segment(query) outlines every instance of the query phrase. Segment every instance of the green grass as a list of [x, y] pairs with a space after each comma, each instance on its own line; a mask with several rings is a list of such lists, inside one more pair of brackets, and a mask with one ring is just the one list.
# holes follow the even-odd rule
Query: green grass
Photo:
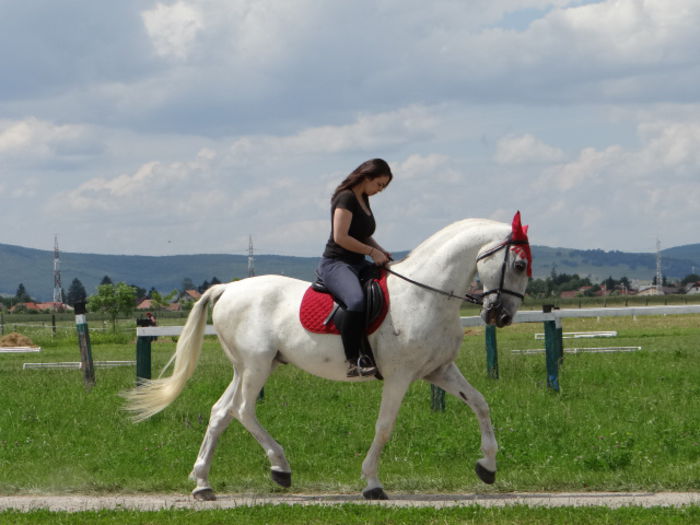
[[496, 525], [525, 524], [535, 525], [586, 524], [683, 525], [700, 522], [700, 507], [674, 508], [654, 508], [648, 509], [635, 507], [612, 509], [598, 507], [586, 508], [532, 508], [521, 506], [498, 508], [487, 508], [475, 506], [441, 509], [422, 508], [414, 509], [346, 504], [332, 507], [316, 506], [307, 507], [278, 505], [204, 511], [178, 510], [163, 510], [158, 512], [108, 511], [72, 513], [41, 511], [24, 514], [19, 512], [0, 512], [0, 523], [68, 525], [86, 524], [99, 525], [115, 524], [124, 525], [171, 524], [194, 525], [211, 525], [225, 523], [260, 525], [279, 523], [287, 525], [330, 525], [381, 524], [404, 525], [426, 524], [443, 525], [447, 523]]
[[[511, 350], [542, 346], [532, 335], [543, 330], [540, 324], [517, 325], [498, 331], [500, 381], [486, 378], [482, 329], [474, 329], [467, 334], [458, 362], [464, 374], [489, 400], [499, 445], [499, 478], [491, 488], [481, 484], [473, 473], [473, 464], [480, 456], [477, 423], [470, 410], [451, 397], [443, 414], [430, 411], [430, 387], [421, 381], [412, 386], [403, 405], [392, 440], [384, 451], [381, 468], [386, 491], [437, 493], [462, 491], [615, 490], [700, 490], [700, 316], [565, 320], [564, 331], [618, 330], [617, 339], [575, 341], [576, 346], [643, 346], [642, 352], [619, 354], [566, 354], [561, 374], [562, 393], [554, 394], [545, 389], [545, 357], [514, 355]], [[68, 340], [37, 354], [0, 356], [0, 493], [48, 492], [189, 492], [193, 485], [187, 478], [205, 430], [210, 408], [231, 380], [231, 368], [214, 338], [207, 339], [199, 368], [180, 398], [161, 415], [135, 426], [121, 409], [122, 400], [116, 395], [134, 384], [134, 368], [97, 369], [97, 386], [86, 392], [78, 370], [21, 370], [22, 361], [79, 361], [77, 344]], [[312, 377], [290, 367], [280, 367], [265, 387], [265, 398], [258, 408], [260, 420], [285, 448], [294, 472], [294, 492], [332, 491], [355, 492], [361, 491], [360, 466], [372, 437], [382, 383], [358, 385], [335, 383]], [[282, 491], [269, 480], [267, 460], [255, 440], [234, 421], [220, 441], [210, 474], [214, 489], [221, 492], [268, 493]], [[134, 359], [134, 340], [123, 344], [104, 343], [93, 345], [94, 360]], [[162, 338], [154, 344], [154, 372], [167, 361], [175, 345], [170, 338]]]

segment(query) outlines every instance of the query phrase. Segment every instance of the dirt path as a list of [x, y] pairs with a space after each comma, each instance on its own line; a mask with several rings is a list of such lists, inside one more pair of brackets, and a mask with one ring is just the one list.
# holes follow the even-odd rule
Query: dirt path
[[0, 511], [11, 509], [26, 511], [41, 509], [72, 512], [107, 509], [155, 510], [178, 508], [199, 509], [221, 509], [245, 506], [269, 504], [288, 505], [331, 505], [348, 503], [403, 507], [431, 507], [438, 508], [478, 504], [488, 507], [522, 504], [533, 506], [559, 507], [564, 506], [605, 506], [611, 508], [626, 506], [663, 506], [700, 505], [700, 492], [663, 492], [659, 493], [641, 492], [631, 493], [595, 492], [561, 493], [454, 494], [438, 495], [393, 494], [391, 501], [367, 502], [359, 496], [340, 494], [256, 495], [222, 494], [216, 502], [197, 502], [188, 495], [168, 494], [73, 495], [22, 495], [0, 496]]

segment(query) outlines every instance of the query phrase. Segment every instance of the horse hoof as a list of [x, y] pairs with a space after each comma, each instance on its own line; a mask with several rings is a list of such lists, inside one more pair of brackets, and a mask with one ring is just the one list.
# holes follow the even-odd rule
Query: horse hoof
[[203, 489], [192, 491], [192, 495], [195, 500], [202, 501], [215, 501], [216, 497], [215, 492], [210, 488], [205, 488]]
[[291, 487], [292, 482], [291, 478], [292, 476], [291, 472], [284, 472], [275, 470], [271, 470], [271, 477], [273, 481], [282, 487], [287, 488]]
[[387, 495], [381, 487], [377, 487], [373, 489], [365, 490], [363, 493], [364, 498], [368, 500], [387, 500], [389, 499]]
[[489, 484], [494, 484], [496, 476], [496, 471], [491, 471], [482, 466], [478, 461], [475, 469], [477, 475], [484, 483]]

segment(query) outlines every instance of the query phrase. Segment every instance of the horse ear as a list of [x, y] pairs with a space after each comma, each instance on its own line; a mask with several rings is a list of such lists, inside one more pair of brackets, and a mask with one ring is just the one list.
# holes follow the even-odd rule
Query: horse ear
[[513, 218], [512, 225], [512, 240], [527, 240], [527, 236], [529, 225], [523, 226], [521, 222], [521, 216], [520, 211], [517, 211]]
[[524, 241], [526, 245], [522, 245], [514, 247], [521, 255], [527, 259], [528, 263], [528, 276], [532, 277], [532, 257], [530, 247], [529, 247], [527, 234], [529, 226], [522, 226], [520, 213], [518, 210], [513, 218], [512, 227], [512, 234], [511, 239], [514, 241]]
[[519, 209], [514, 216], [512, 223], [512, 231], [514, 238], [519, 237], [522, 235], [527, 235], [527, 225], [524, 229], [521, 222], [521, 215]]

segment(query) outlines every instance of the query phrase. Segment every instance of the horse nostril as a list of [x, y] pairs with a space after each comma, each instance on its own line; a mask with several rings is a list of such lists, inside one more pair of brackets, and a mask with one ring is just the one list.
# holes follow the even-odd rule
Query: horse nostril
[[506, 314], [502, 314], [499, 319], [501, 326], [506, 326], [511, 324], [512, 318], [510, 315]]

